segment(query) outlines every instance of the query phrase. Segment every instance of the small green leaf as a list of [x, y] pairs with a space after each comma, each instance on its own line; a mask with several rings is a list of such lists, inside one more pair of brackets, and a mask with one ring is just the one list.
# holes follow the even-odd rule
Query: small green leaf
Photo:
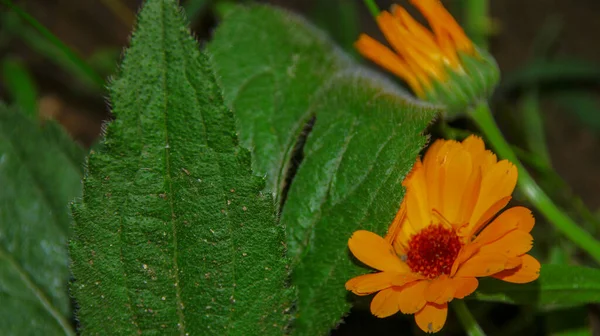
[[12, 58], [5, 58], [2, 62], [2, 75], [7, 89], [12, 97], [14, 105], [18, 106], [31, 117], [37, 117], [38, 112], [37, 101], [38, 98], [37, 91], [34, 81], [26, 67], [20, 60]]
[[72, 269], [75, 280], [71, 289], [79, 305], [78, 316], [83, 334], [135, 335], [139, 334], [188, 335], [282, 335], [289, 323], [294, 291], [288, 287], [288, 260], [285, 256], [284, 228], [277, 224], [272, 196], [261, 192], [265, 182], [250, 171], [251, 154], [237, 144], [233, 114], [226, 107], [207, 58], [190, 35], [175, 0], [149, 0], [141, 11], [136, 30], [122, 66], [122, 74], [110, 87], [116, 120], [108, 125], [105, 139], [97, 152], [91, 154], [84, 182], [83, 200], [74, 203], [75, 235], [71, 243]]
[[577, 305], [600, 302], [600, 270], [579, 266], [542, 264], [540, 278], [533, 282], [525, 284], [514, 284], [490, 278], [481, 279], [478, 289], [470, 298], [479, 300], [530, 305], [546, 308]]
[[66, 241], [69, 228], [68, 202], [81, 194], [80, 178], [83, 152], [53, 121], [41, 127], [35, 120], [16, 111], [10, 110], [0, 103], [0, 303], [0, 329], [4, 335], [74, 335], [70, 322], [70, 304], [67, 283], [69, 277]]
[[[357, 274], [369, 272], [352, 261], [346, 243], [355, 230], [366, 229], [383, 235], [397, 212], [403, 193], [401, 182], [410, 169], [426, 140], [422, 133], [436, 111], [429, 106], [419, 105], [396, 87], [358, 66], [319, 31], [301, 19], [284, 11], [262, 6], [252, 6], [238, 9], [222, 23], [208, 49], [214, 53], [218, 76], [224, 87], [226, 102], [233, 107], [238, 118], [238, 130], [242, 142], [253, 150], [253, 168], [267, 177], [267, 190], [272, 191], [283, 205], [281, 220], [287, 229], [289, 254], [294, 259], [293, 281], [300, 291], [293, 333], [300, 335], [326, 335], [349, 309], [350, 303], [344, 283]], [[290, 168], [297, 167], [298, 147], [302, 152], [303, 159], [295, 176]], [[286, 199], [284, 194], [290, 179], [291, 185]], [[301, 147], [307, 133], [306, 144]]]

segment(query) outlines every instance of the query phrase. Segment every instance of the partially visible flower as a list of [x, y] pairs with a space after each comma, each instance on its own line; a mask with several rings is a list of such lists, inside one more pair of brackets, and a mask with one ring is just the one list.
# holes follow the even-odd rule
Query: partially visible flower
[[377, 18], [378, 25], [393, 50], [386, 47], [363, 33], [355, 44], [361, 54], [406, 81], [418, 97], [432, 102], [447, 105], [449, 114], [462, 113], [465, 107], [489, 96], [499, 79], [499, 71], [493, 58], [483, 51], [476, 48], [458, 24], [438, 0], [411, 0], [412, 4], [418, 8], [428, 21], [431, 27], [431, 31], [419, 23], [402, 7], [394, 5], [390, 12], [383, 10]]
[[419, 159], [403, 183], [406, 188], [405, 196], [385, 238], [368, 231], [356, 231], [349, 240], [348, 245], [355, 258], [379, 272], [354, 277], [346, 283], [346, 288], [358, 295], [368, 295], [377, 292], [371, 303], [371, 312], [377, 317], [387, 317], [400, 311], [406, 314], [415, 314], [416, 323], [425, 332], [438, 332], [445, 324], [448, 302], [456, 298], [461, 299], [473, 293], [478, 285], [478, 277], [492, 277], [512, 283], [527, 283], [535, 280], [539, 277], [540, 263], [527, 253], [531, 248], [533, 239], [529, 233], [534, 225], [534, 219], [530, 211], [523, 207], [512, 207], [495, 217], [509, 202], [517, 180], [517, 168], [506, 160], [498, 161], [493, 153], [485, 149], [483, 141], [479, 137], [471, 136], [462, 142], [438, 140], [428, 150], [422, 163]]

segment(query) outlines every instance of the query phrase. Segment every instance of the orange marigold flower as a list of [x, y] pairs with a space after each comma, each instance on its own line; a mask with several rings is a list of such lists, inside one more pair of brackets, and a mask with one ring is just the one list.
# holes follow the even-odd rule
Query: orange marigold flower
[[456, 298], [461, 299], [474, 292], [478, 285], [477, 278], [490, 276], [511, 283], [527, 283], [535, 280], [539, 277], [540, 263], [527, 253], [531, 248], [533, 239], [530, 232], [534, 225], [534, 219], [529, 209], [519, 206], [510, 208], [495, 217], [509, 202], [517, 180], [517, 168], [506, 160], [498, 161], [495, 154], [485, 149], [484, 143], [479, 137], [471, 136], [462, 142], [438, 140], [429, 148], [422, 162], [418, 159], [412, 170], [402, 183], [406, 188], [405, 196], [385, 238], [368, 231], [356, 231], [347, 243], [354, 256], [363, 263], [379, 271], [353, 278], [346, 283], [346, 288], [358, 295], [368, 295], [377, 292], [371, 303], [371, 312], [377, 317], [387, 317], [400, 311], [406, 314], [415, 314], [416, 323], [424, 332], [437, 332], [444, 326], [447, 314], [447, 303]]
[[374, 62], [406, 81], [417, 96], [425, 100], [448, 105], [453, 109], [460, 109], [477, 98], [489, 96], [499, 77], [499, 72], [496, 63], [487, 53], [476, 48], [460, 26], [438, 0], [411, 0], [412, 4], [419, 9], [429, 23], [431, 31], [419, 23], [403, 8], [396, 5], [392, 6], [391, 13], [383, 10], [376, 19], [379, 27], [393, 51], [365, 34], [361, 34], [355, 45], [359, 52], [366, 58]]

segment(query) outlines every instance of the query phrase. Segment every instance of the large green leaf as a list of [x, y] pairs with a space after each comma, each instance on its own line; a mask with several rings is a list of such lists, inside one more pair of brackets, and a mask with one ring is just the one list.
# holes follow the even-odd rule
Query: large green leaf
[[266, 176], [266, 190], [273, 192], [278, 200], [284, 188], [295, 146], [308, 123], [315, 114], [313, 103], [342, 71], [350, 69], [355, 64], [318, 31], [297, 17], [266, 6], [237, 7], [219, 26], [208, 49], [214, 57], [216, 71], [224, 91], [225, 101], [235, 112], [241, 144], [253, 152], [253, 170]]
[[74, 203], [75, 235], [71, 243], [74, 277], [73, 292], [79, 305], [78, 316], [83, 334], [134, 335], [140, 333], [171, 335], [280, 335], [287, 326], [294, 292], [287, 286], [288, 264], [285, 256], [283, 227], [277, 225], [273, 201], [270, 194], [263, 194], [264, 180], [252, 174], [250, 153], [237, 145], [233, 115], [225, 106], [207, 57], [199, 52], [197, 43], [190, 36], [175, 0], [149, 0], [140, 13], [137, 29], [122, 66], [122, 75], [111, 86], [111, 96], [116, 120], [108, 125], [103, 147], [89, 157], [82, 202]]
[[[347, 248], [347, 240], [356, 229], [367, 229], [383, 235], [398, 209], [403, 193], [401, 181], [408, 172], [425, 142], [422, 132], [436, 112], [430, 107], [418, 105], [395, 87], [357, 66], [317, 30], [294, 15], [268, 7], [254, 6], [238, 9], [222, 23], [209, 47], [214, 55], [218, 74], [224, 88], [226, 101], [237, 113], [239, 138], [255, 152], [253, 165], [256, 171], [267, 175], [267, 188], [284, 201], [281, 220], [287, 229], [289, 254], [294, 260], [293, 280], [300, 292], [293, 332], [300, 335], [328, 334], [351, 306], [343, 284], [354, 275], [367, 272], [353, 261]], [[283, 195], [290, 166], [296, 165], [294, 151], [302, 141], [301, 135], [310, 130], [302, 151], [303, 160], [294, 176], [286, 200]], [[312, 129], [305, 127], [315, 117]]]
[[48, 123], [42, 127], [34, 120], [17, 111], [10, 110], [0, 103], [0, 303], [0, 330], [3, 335], [47, 335], [74, 334], [69, 322], [71, 310], [67, 286], [69, 276], [66, 244], [70, 221], [67, 203], [81, 194], [81, 164], [84, 152], [54, 123]]
[[542, 266], [539, 280], [525, 284], [513, 284], [493, 279], [480, 279], [480, 284], [476, 292], [468, 298], [479, 300], [531, 305], [547, 308], [558, 306], [567, 306], [591, 303], [600, 303], [600, 270], [580, 266], [558, 265], [549, 264]]

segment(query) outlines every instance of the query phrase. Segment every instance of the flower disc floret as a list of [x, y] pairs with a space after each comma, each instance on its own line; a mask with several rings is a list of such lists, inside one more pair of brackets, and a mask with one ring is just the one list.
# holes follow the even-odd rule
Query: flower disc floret
[[441, 225], [429, 226], [411, 238], [408, 244], [408, 250], [406, 256], [406, 262], [412, 271], [420, 274], [427, 278], [432, 279], [436, 278], [443, 274], [449, 275], [454, 262], [459, 252], [462, 245], [458, 237], [452, 228], [446, 228]]

